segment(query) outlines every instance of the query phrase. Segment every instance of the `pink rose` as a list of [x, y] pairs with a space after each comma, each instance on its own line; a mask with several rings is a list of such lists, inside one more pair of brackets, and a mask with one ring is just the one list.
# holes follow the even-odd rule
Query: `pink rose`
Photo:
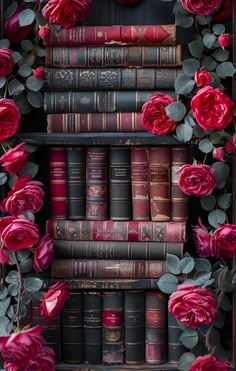
[[3, 245], [9, 249], [15, 251], [33, 247], [39, 240], [40, 236], [39, 227], [34, 222], [29, 220], [22, 215], [12, 220], [10, 224], [9, 223], [3, 231], [2, 230], [1, 238]]
[[211, 83], [212, 79], [212, 77], [210, 73], [202, 68], [199, 69], [201, 70], [196, 71], [195, 76], [195, 81], [197, 86], [202, 86], [209, 85]]
[[232, 139], [226, 142], [225, 148], [227, 152], [231, 153], [235, 153], [236, 151], [236, 134], [233, 134], [232, 137]]
[[227, 361], [220, 360], [220, 359], [210, 354], [207, 354], [203, 356], [198, 356], [192, 363], [190, 371], [229, 371], [230, 369], [230, 363]]
[[0, 163], [5, 171], [10, 172], [8, 173], [15, 174], [21, 172], [24, 168], [27, 162], [27, 158], [31, 153], [28, 151], [24, 149], [25, 142], [22, 142], [2, 155], [0, 159]]
[[87, 17], [90, 12], [90, 6], [91, 0], [59, 0], [61, 1], [55, 0], [49, 0], [42, 10], [42, 13], [45, 18], [48, 19], [50, 23], [54, 24], [55, 23], [60, 25], [65, 28], [73, 27], [76, 23], [83, 22]]
[[215, 300], [211, 291], [207, 289], [198, 287], [192, 284], [182, 284], [177, 286], [177, 291], [171, 294], [168, 304], [168, 308], [171, 313], [180, 321], [187, 326], [195, 329], [199, 326], [204, 325], [209, 325], [216, 319], [217, 315], [217, 309], [216, 311], [217, 303]]
[[220, 161], [224, 161], [224, 150], [220, 147], [216, 148], [214, 148], [213, 153], [213, 158]]
[[218, 38], [218, 42], [220, 46], [224, 48], [224, 47], [228, 47], [232, 44], [233, 40], [233, 36], [231, 34], [227, 33], [223, 34], [221, 34]]
[[7, 38], [11, 43], [16, 44], [27, 38], [31, 30], [33, 24], [31, 24], [27, 26], [20, 27], [19, 20], [19, 13], [26, 9], [25, 8], [25, 7], [22, 3], [16, 10], [13, 15], [6, 20], [5, 19], [4, 28], [4, 38]]
[[35, 271], [40, 272], [48, 268], [50, 265], [54, 257], [54, 250], [53, 239], [47, 234], [43, 237], [42, 237], [37, 248], [35, 249], [33, 261], [33, 266], [35, 270]]
[[170, 119], [167, 115], [165, 109], [169, 104], [175, 101], [172, 97], [166, 94], [160, 93], [154, 93], [147, 102], [143, 105], [142, 110], [142, 117], [143, 123], [146, 129], [150, 132], [154, 133], [158, 135], [164, 135], [175, 131], [176, 127], [176, 122]]
[[8, 253], [7, 252], [7, 251], [2, 248], [0, 248], [0, 264], [3, 264], [4, 265], [9, 263], [10, 262], [10, 258]]
[[39, 37], [43, 39], [47, 37], [47, 35], [48, 37], [51, 31], [49, 26], [46, 25], [41, 27], [40, 28], [38, 32]]
[[41, 316], [45, 316], [47, 319], [51, 319], [57, 316], [63, 307], [65, 303], [69, 298], [69, 293], [71, 289], [72, 288], [65, 283], [66, 282], [60, 281], [50, 287], [48, 291], [45, 295], [43, 300], [40, 306], [39, 311]]
[[14, 68], [15, 62], [12, 56], [12, 52], [13, 53], [10, 49], [4, 48], [0, 48], [0, 77], [4, 77], [10, 74]]
[[216, 246], [215, 241], [207, 229], [202, 223], [200, 217], [199, 220], [199, 225], [193, 226], [192, 228], [193, 236], [193, 240], [195, 244], [198, 253], [200, 257], [217, 257], [219, 256], [216, 250]]
[[222, 0], [181, 0], [182, 5], [188, 12], [199, 15], [207, 15], [216, 12], [219, 8], [221, 4]]
[[179, 186], [183, 192], [189, 195], [202, 196], [210, 195], [216, 186], [215, 171], [211, 166], [200, 164], [185, 164], [178, 170], [179, 178]]
[[214, 239], [218, 250], [219, 250], [219, 254], [222, 258], [231, 259], [232, 259], [233, 255], [233, 253], [236, 249], [236, 225], [228, 224], [224, 224], [214, 231], [213, 236]]
[[15, 217], [11, 216], [8, 216], [0, 218], [0, 235], [6, 227], [11, 224], [14, 219], [15, 221]]
[[18, 108], [16, 104], [13, 99], [0, 98], [0, 141], [3, 141], [13, 136], [19, 129], [19, 124], [21, 116]]
[[36, 68], [34, 71], [33, 69], [33, 73], [34, 77], [38, 79], [42, 79], [44, 76], [44, 69], [43, 67], [40, 67]]
[[207, 86], [198, 90], [194, 97], [192, 98], [191, 103], [191, 107], [194, 116], [199, 126], [205, 130], [214, 129], [221, 130], [227, 127], [233, 119], [233, 114], [234, 104], [232, 100], [221, 90], [217, 88], [216, 89], [211, 86]]
[[216, 23], [224, 22], [226, 20], [232, 17], [233, 7], [233, 0], [224, 0], [222, 4], [221, 5], [220, 9], [217, 13], [213, 15], [213, 21]]
[[54, 351], [50, 348], [46, 346], [43, 346], [35, 355], [34, 357], [30, 359], [28, 364], [24, 370], [25, 371], [54, 371], [55, 369], [55, 362], [56, 364], [55, 358]]

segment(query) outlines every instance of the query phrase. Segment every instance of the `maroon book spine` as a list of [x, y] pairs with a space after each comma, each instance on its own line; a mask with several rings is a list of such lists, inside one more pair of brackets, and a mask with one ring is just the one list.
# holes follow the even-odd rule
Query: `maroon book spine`
[[66, 158], [65, 149], [61, 147], [49, 147], [49, 170], [50, 192], [50, 199], [51, 205], [50, 210], [51, 214], [51, 218], [56, 219], [63, 219], [67, 218], [68, 213], [67, 200], [67, 196], [66, 173]]
[[141, 112], [114, 112], [110, 113], [102, 112], [96, 112], [92, 113], [62, 113], [58, 114], [56, 113], [47, 115], [47, 133], [79, 133], [102, 132], [142, 132], [146, 131], [143, 124], [142, 120], [142, 116]]
[[149, 179], [149, 152], [148, 147], [136, 146], [131, 146], [131, 177], [132, 199], [132, 220], [150, 220], [150, 201], [149, 194], [150, 190]]
[[181, 242], [185, 242], [186, 236], [186, 222], [171, 222], [135, 221], [116, 221], [110, 220], [100, 221], [96, 220], [92, 221], [87, 221], [59, 220], [51, 219], [46, 221], [46, 230], [53, 239], [80, 240], [113, 240], [136, 241], [158, 241]]
[[139, 45], [176, 45], [176, 26], [171, 24], [172, 25], [134, 25], [96, 26], [77, 26], [67, 29], [60, 28], [60, 30], [52, 29], [48, 37], [43, 40], [46, 46], [60, 46], [66, 47], [70, 46], [93, 45], [113, 45], [122, 43], [124, 45], [128, 44]]
[[163, 146], [156, 146], [154, 147], [149, 147], [149, 162], [150, 182], [150, 198], [151, 220], [156, 221], [167, 221], [171, 219], [171, 211], [170, 188], [170, 148]]

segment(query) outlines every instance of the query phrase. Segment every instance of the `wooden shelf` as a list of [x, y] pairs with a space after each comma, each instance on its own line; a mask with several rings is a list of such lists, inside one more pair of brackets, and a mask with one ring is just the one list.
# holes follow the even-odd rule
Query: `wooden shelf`
[[166, 364], [154, 365], [149, 364], [131, 365], [124, 364], [118, 365], [113, 365], [97, 364], [93, 365], [85, 364], [75, 364], [61, 363], [57, 365], [56, 366], [55, 370], [66, 371], [105, 371], [103, 370], [110, 371], [136, 371], [134, 370], [141, 371], [149, 371], [153, 370], [157, 371], [166, 371], [170, 370], [173, 371], [177, 371], [178, 369], [176, 364], [164, 363]]

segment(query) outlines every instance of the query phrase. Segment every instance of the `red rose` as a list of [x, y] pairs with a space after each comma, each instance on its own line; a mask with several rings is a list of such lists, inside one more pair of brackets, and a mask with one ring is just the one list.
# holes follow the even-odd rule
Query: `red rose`
[[191, 101], [191, 108], [193, 112], [195, 118], [200, 127], [202, 127], [205, 131], [213, 128], [219, 130], [226, 128], [233, 119], [233, 114], [234, 104], [232, 100], [222, 90], [213, 88], [212, 86], [206, 86], [206, 87], [199, 89], [196, 94]]
[[142, 117], [143, 123], [146, 129], [150, 132], [154, 133], [158, 135], [164, 135], [175, 131], [176, 127], [176, 122], [170, 119], [167, 115], [165, 109], [169, 104], [175, 101], [172, 97], [166, 94], [160, 93], [154, 93], [147, 102], [143, 105], [142, 110]]
[[0, 48], [0, 77], [4, 77], [10, 74], [14, 68], [15, 62], [12, 56], [12, 52], [13, 53], [10, 49], [4, 48]]
[[24, 168], [27, 162], [27, 159], [30, 154], [30, 152], [24, 149], [25, 142], [22, 142], [13, 148], [9, 150], [4, 154], [2, 155], [0, 159], [0, 163], [5, 171], [10, 172], [8, 173], [15, 174], [21, 172]]
[[25, 8], [25, 7], [22, 3], [16, 10], [13, 15], [6, 20], [4, 24], [4, 38], [7, 38], [11, 43], [16, 44], [27, 38], [30, 32], [33, 25], [33, 24], [28, 25], [26, 26], [20, 27], [19, 20], [19, 13], [26, 9]]
[[219, 8], [221, 4], [222, 0], [193, 0], [181, 0], [182, 5], [188, 12], [199, 15], [207, 15], [216, 12]]
[[221, 6], [219, 11], [217, 13], [213, 15], [213, 21], [216, 22], [223, 22], [228, 19], [232, 17], [233, 7], [233, 0], [224, 0]]
[[197, 225], [192, 227], [193, 235], [193, 240], [195, 244], [198, 253], [200, 257], [217, 257], [219, 256], [216, 250], [216, 246], [214, 238], [211, 235], [208, 231], [206, 227], [202, 224], [201, 219], [199, 219], [199, 225]]
[[197, 86], [202, 86], [209, 85], [211, 83], [212, 79], [212, 77], [210, 73], [202, 68], [199, 69], [201, 70], [196, 71], [195, 76], [195, 81]]
[[61, 281], [60, 281], [55, 284], [51, 286], [47, 293], [46, 293], [42, 302], [40, 306], [39, 311], [41, 316], [46, 316], [47, 319], [51, 319], [57, 316], [67, 300], [68, 300], [71, 287], [66, 284], [65, 282]]
[[11, 216], [8, 216], [0, 218], [0, 235], [6, 227], [11, 224], [14, 219], [15, 221], [15, 217]]
[[215, 171], [212, 167], [207, 165], [199, 164], [185, 164], [178, 170], [179, 178], [178, 182], [180, 187], [183, 192], [189, 195], [202, 196], [210, 195], [216, 186]]
[[30, 248], [38, 242], [40, 237], [39, 228], [34, 222], [29, 220], [22, 215], [21, 215], [16, 218], [15, 217], [9, 225], [2, 231], [1, 238], [3, 245], [9, 249], [15, 251], [21, 250], [23, 249]]
[[33, 73], [34, 77], [38, 79], [42, 79], [44, 76], [44, 69], [43, 67], [40, 67], [36, 68], [34, 71], [33, 69]]
[[217, 303], [213, 297], [213, 295], [211, 291], [207, 289], [198, 287], [192, 284], [182, 284], [177, 286], [177, 291], [173, 292], [169, 298], [168, 307], [169, 311], [180, 321], [185, 325], [192, 328], [196, 329], [198, 326], [211, 324], [217, 317], [217, 310], [216, 312]]
[[220, 360], [220, 359], [210, 354], [207, 354], [203, 356], [198, 356], [192, 363], [190, 371], [229, 371], [230, 369], [230, 363], [227, 361]]
[[233, 40], [233, 36], [231, 34], [227, 33], [223, 34], [221, 34], [218, 38], [218, 42], [221, 47], [228, 47], [232, 44]]
[[0, 264], [3, 264], [4, 265], [9, 263], [10, 262], [10, 258], [9, 255], [6, 250], [3, 250], [3, 248], [0, 248]]
[[216, 245], [219, 251], [219, 255], [223, 258], [230, 259], [233, 257], [233, 253], [236, 249], [236, 225], [228, 224], [224, 224], [214, 231], [213, 236], [215, 240]]
[[39, 34], [40, 38], [44, 39], [45, 37], [49, 36], [49, 35], [51, 31], [49, 26], [46, 25], [41, 27], [40, 28], [38, 32], [38, 36]]
[[49, 22], [53, 24], [55, 23], [60, 25], [65, 28], [73, 27], [76, 23], [84, 21], [87, 17], [90, 12], [90, 4], [92, 0], [49, 0], [42, 10], [42, 13], [45, 18], [49, 20]]
[[47, 234], [43, 237], [42, 237], [37, 248], [35, 249], [33, 261], [33, 266], [35, 270], [35, 271], [40, 272], [48, 268], [50, 265], [54, 257], [54, 250], [53, 239]]
[[11, 137], [19, 130], [19, 126], [20, 118], [21, 118], [19, 110], [16, 104], [13, 99], [0, 98], [0, 141], [3, 141]]
[[214, 148], [213, 153], [213, 158], [220, 161], [224, 161], [224, 150], [220, 147], [216, 148]]
[[230, 153], [235, 153], [236, 151], [236, 134], [233, 134], [232, 139], [228, 141], [227, 142], [225, 146], [226, 151]]
[[56, 363], [53, 349], [50, 348], [46, 346], [43, 346], [36, 354], [32, 359], [30, 359], [28, 364], [24, 370], [25, 371], [54, 371], [55, 369], [55, 363]]

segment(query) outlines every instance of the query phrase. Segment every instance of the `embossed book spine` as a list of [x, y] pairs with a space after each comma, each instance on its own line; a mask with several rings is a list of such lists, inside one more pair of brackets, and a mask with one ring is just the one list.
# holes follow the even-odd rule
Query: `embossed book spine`
[[125, 338], [125, 363], [130, 364], [140, 364], [145, 362], [145, 294], [144, 290], [125, 290], [124, 299], [124, 316]]
[[110, 220], [130, 220], [132, 216], [131, 213], [132, 209], [131, 198], [131, 176], [130, 153], [130, 147], [109, 147], [109, 194], [110, 216]]
[[49, 147], [49, 170], [50, 192], [50, 198], [51, 206], [50, 208], [51, 218], [56, 219], [63, 219], [67, 218], [68, 213], [67, 200], [66, 172], [66, 160], [65, 149], [62, 147]]
[[102, 322], [102, 291], [83, 291], [83, 330], [84, 338], [83, 336], [84, 356], [84, 362], [91, 364], [102, 363], [102, 329], [103, 331]]
[[153, 147], [149, 147], [149, 162], [150, 182], [150, 198], [151, 220], [156, 221], [166, 221], [170, 220], [171, 216], [171, 211], [170, 188], [170, 148], [165, 146], [157, 146]]
[[124, 298], [123, 291], [115, 290], [117, 291], [103, 291], [103, 362], [106, 364], [120, 364], [124, 362]]
[[166, 345], [167, 335], [166, 331], [167, 323], [167, 302], [166, 295], [158, 291], [146, 291], [146, 309], [145, 313], [146, 321], [146, 332], [145, 336], [146, 344], [146, 362], [150, 364], [158, 364], [166, 362]]
[[175, 317], [168, 310], [168, 362], [171, 363], [178, 363], [179, 359], [183, 353], [187, 352], [188, 351], [186, 347], [181, 343], [179, 339], [182, 332], [182, 331], [179, 326]]
[[66, 147], [65, 151], [66, 153], [66, 158], [67, 192], [68, 214], [68, 219], [85, 219], [86, 211], [86, 153], [84, 147], [71, 147], [73, 148]]
[[45, 46], [63, 46], [63, 47], [87, 45], [109, 45], [120, 44], [127, 45], [131, 44], [136, 45], [176, 45], [176, 26], [171, 24], [169, 25], [125, 25], [103, 26], [77, 26], [67, 29], [61, 28], [59, 31], [53, 28], [48, 36], [44, 40]]
[[66, 302], [63, 308], [61, 313], [62, 333], [62, 361], [70, 363], [83, 363], [83, 318], [82, 314], [83, 306], [83, 298], [82, 291], [71, 291], [69, 299]]
[[149, 181], [149, 152], [148, 147], [136, 146], [131, 146], [130, 150], [131, 152], [131, 177], [132, 199], [132, 220], [150, 220], [150, 201], [149, 194], [150, 190]]
[[107, 168], [108, 160], [108, 151], [107, 147], [87, 147], [86, 150], [86, 220], [103, 220], [107, 219], [107, 213], [108, 183], [108, 172]]

